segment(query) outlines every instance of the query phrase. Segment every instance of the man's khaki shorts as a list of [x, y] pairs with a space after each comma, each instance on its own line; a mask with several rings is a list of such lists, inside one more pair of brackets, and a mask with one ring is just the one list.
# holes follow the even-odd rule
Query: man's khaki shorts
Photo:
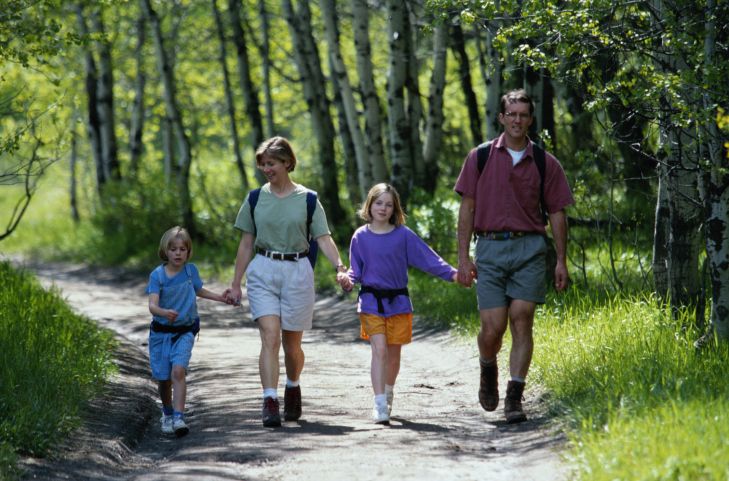
[[546, 259], [547, 245], [543, 236], [536, 234], [503, 240], [491, 240], [479, 237], [476, 246], [476, 262], [478, 274], [477, 286], [478, 310], [508, 306], [513, 298], [541, 304], [545, 302], [546, 288]]

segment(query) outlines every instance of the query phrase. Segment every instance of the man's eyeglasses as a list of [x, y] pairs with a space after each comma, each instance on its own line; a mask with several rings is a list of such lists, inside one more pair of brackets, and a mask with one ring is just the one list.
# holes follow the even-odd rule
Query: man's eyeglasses
[[518, 118], [521, 120], [525, 120], [530, 119], [531, 115], [527, 113], [507, 112], [504, 115], [508, 118], [513, 120], [514, 119]]

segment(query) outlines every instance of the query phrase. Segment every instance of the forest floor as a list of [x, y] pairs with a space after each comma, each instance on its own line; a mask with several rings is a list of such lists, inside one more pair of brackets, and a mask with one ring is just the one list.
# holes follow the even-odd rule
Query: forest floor
[[[115, 269], [97, 269], [79, 265], [25, 262], [25, 267], [36, 274], [45, 286], [56, 285], [74, 309], [115, 332], [120, 344], [114, 356], [119, 367], [104, 395], [93, 401], [84, 414], [83, 423], [50, 458], [23, 458], [24, 479], [51, 480], [183, 480], [368, 480], [372, 479], [423, 480], [487, 480], [552, 481], [568, 479], [569, 467], [558, 454], [565, 448], [565, 437], [545, 413], [534, 387], [527, 386], [525, 407], [531, 419], [523, 424], [506, 425], [501, 404], [494, 413], [485, 413], [478, 404], [478, 360], [474, 339], [460, 339], [416, 320], [413, 343], [403, 348], [402, 367], [396, 387], [391, 426], [374, 425], [370, 419], [372, 392], [369, 380], [370, 345], [358, 339], [359, 325], [352, 298], [320, 297], [315, 308], [314, 329], [303, 336], [306, 364], [302, 375], [303, 415], [299, 422], [285, 422], [281, 428], [264, 428], [261, 423], [261, 390], [258, 372], [259, 332], [249, 316], [246, 301], [240, 309], [200, 299], [202, 330], [194, 348], [188, 378], [187, 419], [191, 434], [180, 439], [161, 435], [155, 384], [150, 380], [146, 346], [149, 318], [145, 293], [146, 276]], [[212, 283], [205, 287], [220, 292], [224, 286]], [[500, 379], [502, 391], [507, 379]]]

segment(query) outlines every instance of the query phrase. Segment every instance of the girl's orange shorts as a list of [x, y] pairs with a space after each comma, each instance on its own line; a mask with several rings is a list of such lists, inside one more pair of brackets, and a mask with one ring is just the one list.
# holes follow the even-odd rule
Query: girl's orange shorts
[[399, 314], [387, 317], [365, 313], [360, 313], [361, 329], [361, 338], [368, 341], [370, 336], [376, 334], [386, 334], [386, 339], [388, 344], [407, 344], [411, 342], [412, 338], [413, 313]]

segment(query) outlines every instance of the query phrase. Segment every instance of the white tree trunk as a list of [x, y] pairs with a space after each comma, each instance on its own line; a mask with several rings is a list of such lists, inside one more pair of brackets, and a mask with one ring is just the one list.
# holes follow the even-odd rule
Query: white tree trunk
[[419, 82], [419, 63], [416, 53], [418, 43], [417, 29], [413, 28], [417, 23], [422, 15], [416, 1], [404, 2], [408, 8], [409, 14], [406, 18], [405, 26], [407, 30], [407, 78], [406, 82], [407, 96], [407, 115], [410, 126], [409, 131], [410, 154], [413, 173], [407, 191], [403, 194], [406, 201], [413, 186], [419, 186], [424, 183], [425, 175], [425, 167], [423, 157], [423, 147], [420, 135], [420, 129], [423, 113]]
[[282, 0], [284, 15], [291, 31], [296, 63], [300, 75], [304, 96], [309, 109], [312, 123], [312, 130], [317, 139], [322, 180], [320, 194], [323, 204], [327, 206], [327, 214], [342, 226], [346, 226], [346, 214], [339, 200], [339, 183], [337, 177], [337, 168], [335, 160], [334, 144], [335, 132], [329, 108], [329, 100], [326, 94], [326, 82], [321, 67], [318, 49], [314, 40], [311, 28], [311, 15], [308, 2], [304, 1], [298, 2], [299, 9], [295, 10], [291, 0]]
[[657, 200], [655, 213], [654, 236], [652, 263], [652, 268], [654, 281], [655, 291], [660, 301], [665, 303], [668, 299], [669, 290], [668, 261], [668, 253], [667, 248], [670, 228], [669, 219], [667, 168], [665, 162], [659, 161], [657, 168], [658, 178]]
[[233, 151], [236, 165], [241, 178], [241, 184], [245, 192], [250, 189], [245, 166], [241, 152], [241, 148], [236, 118], [235, 107], [229, 72], [227, 65], [227, 54], [225, 30], [223, 24], [217, 4], [217, 0], [211, 0], [211, 6], [220, 44], [219, 51], [219, 60], [223, 75], [224, 91], [228, 116], [233, 144]]
[[137, 45], [135, 51], [135, 58], [137, 70], [135, 80], [135, 93], [130, 116], [130, 129], [129, 138], [130, 160], [130, 169], [132, 176], [136, 176], [139, 168], [139, 164], [143, 151], [143, 134], [145, 114], [144, 102], [144, 98], [146, 82], [146, 76], [144, 68], [144, 58], [143, 49], [146, 39], [146, 23], [144, 19], [144, 15], [141, 13], [136, 23], [137, 39]]
[[[98, 86], [98, 72], [95, 59], [91, 50], [87, 47], [84, 52], [85, 86], [87, 97], [87, 108], [86, 127], [95, 167], [97, 192], [101, 192], [103, 186], [108, 179], [103, 161], [101, 142], [100, 121], [99, 119], [97, 94]], [[75, 8], [79, 29], [80, 36], [86, 37], [89, 33], [81, 4], [76, 4]]]
[[[707, 196], [708, 213], [705, 221], [707, 238], [706, 243], [706, 250], [709, 264], [712, 290], [712, 303], [710, 323], [719, 338], [729, 342], [729, 175], [725, 172], [726, 152], [722, 152], [721, 137], [716, 121], [716, 105], [710, 94], [706, 92], [703, 98], [704, 108], [707, 113], [706, 122], [708, 126], [704, 135], [706, 141], [710, 172], [708, 177]], [[707, 73], [712, 67], [715, 60], [716, 48], [716, 0], [708, 0], [706, 12], [705, 62]]]
[[423, 157], [425, 165], [426, 177], [425, 181], [427, 186], [434, 188], [438, 170], [437, 165], [438, 153], [442, 145], [443, 127], [443, 101], [445, 85], [447, 58], [448, 26], [440, 24], [436, 27], [433, 37], [433, 64], [430, 85], [428, 108], [428, 115], [426, 121], [426, 127], [423, 151]]
[[[701, 235], [700, 226], [703, 220], [703, 209], [699, 195], [699, 177], [698, 146], [695, 139], [682, 127], [675, 124], [671, 117], [674, 107], [665, 95], [660, 99], [659, 126], [662, 137], [667, 142], [665, 163], [667, 200], [669, 219], [667, 253], [667, 267], [668, 289], [672, 310], [675, 316], [682, 308], [696, 309], [698, 303], [701, 285], [698, 261], [701, 243]], [[671, 73], [687, 67], [683, 59], [665, 56], [659, 66]], [[656, 26], [662, 28], [660, 20], [664, 13], [665, 6], [662, 0], [653, 0], [657, 13]], [[686, 92], [687, 96], [691, 97], [691, 92]]]
[[356, 62], [365, 117], [365, 128], [367, 155], [371, 164], [371, 173], [374, 183], [388, 181], [388, 175], [383, 144], [380, 105], [374, 81], [371, 47], [369, 36], [369, 12], [367, 6], [367, 0], [352, 0], [352, 6], [354, 37], [356, 56]]
[[[503, 83], [502, 62], [499, 57], [499, 53], [494, 44], [494, 40], [500, 24], [497, 20], [491, 19], [486, 26], [486, 50], [484, 76], [484, 82], [487, 88], [485, 107], [485, 121], [486, 139], [492, 139], [498, 136], [500, 132], [500, 125], [498, 121], [498, 115], [500, 111], [500, 100], [503, 93]], [[499, 0], [495, 1], [497, 13], [500, 6]]]
[[372, 178], [363, 135], [360, 127], [358, 115], [354, 97], [349, 79], [339, 46], [336, 5], [335, 0], [322, 0], [320, 4], [322, 10], [332, 70], [332, 75], [336, 77], [336, 83], [340, 89], [341, 99], [345, 114], [347, 125], [339, 127], [348, 129], [353, 143], [355, 153], [360, 193], [360, 198], [364, 199], [372, 183]]
[[164, 45], [160, 21], [158, 15], [153, 9], [149, 0], [140, 0], [142, 10], [151, 26], [155, 45], [157, 64], [163, 85], [163, 94], [167, 116], [171, 127], [178, 157], [178, 161], [175, 167], [175, 179], [178, 187], [180, 204], [179, 208], [182, 221], [192, 236], [196, 236], [197, 232], [192, 209], [192, 201], [189, 186], [189, 175], [191, 164], [191, 146], [184, 127], [176, 95], [176, 89], [174, 71], [169, 63]]
[[266, 125], [265, 124], [266, 137], [270, 138], [273, 137], [276, 130], [275, 125], [273, 111], [273, 101], [271, 91], [270, 68], [271, 66], [270, 53], [269, 16], [265, 0], [258, 0], [259, 17], [261, 22], [261, 66], [262, 70]]
[[[228, 7], [231, 25], [233, 32], [233, 41], [235, 45], [238, 62], [238, 76], [240, 88], [243, 94], [246, 117], [250, 125], [252, 154], [256, 151], [259, 145], [264, 141], [263, 128], [257, 89], [252, 81], [245, 32], [241, 25], [241, 16], [245, 14], [241, 7], [240, 0], [228, 0]], [[266, 182], [265, 178], [259, 169], [255, 169], [255, 175], [258, 182], [262, 184]]]
[[403, 4], [398, 0], [387, 0], [387, 9], [389, 18], [388, 29], [389, 57], [389, 66], [387, 78], [388, 106], [388, 130], [392, 168], [391, 181], [399, 191], [401, 196], [407, 197], [409, 184], [412, 177], [412, 171], [410, 145], [410, 124], [406, 113], [405, 94], [405, 85], [407, 77], [407, 41], [408, 30], [405, 25], [407, 12]]
[[97, 95], [99, 119], [100, 123], [101, 143], [102, 163], [105, 170], [105, 174], [108, 179], [120, 179], [121, 175], [118, 158], [115, 128], [114, 101], [113, 88], [114, 82], [111, 55], [111, 49], [108, 41], [105, 36], [105, 29], [101, 14], [100, 7], [92, 8], [91, 19], [95, 33], [100, 34], [101, 39], [96, 42], [99, 54], [99, 71]]

